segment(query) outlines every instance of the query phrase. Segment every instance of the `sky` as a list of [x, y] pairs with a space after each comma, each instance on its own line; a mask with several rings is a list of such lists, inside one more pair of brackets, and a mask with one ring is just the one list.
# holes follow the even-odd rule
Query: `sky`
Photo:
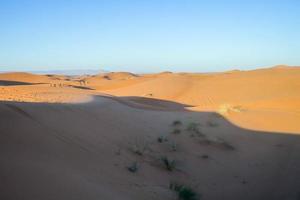
[[188, 72], [219, 71], [234, 69], [250, 69], [280, 64], [295, 65], [300, 65], [300, 0], [294, 0], [161, 0], [41, 0], [0, 0], [0, 71], [25, 71], [91, 69], [102, 69], [112, 71], [150, 72], [167, 71], [184, 71]]

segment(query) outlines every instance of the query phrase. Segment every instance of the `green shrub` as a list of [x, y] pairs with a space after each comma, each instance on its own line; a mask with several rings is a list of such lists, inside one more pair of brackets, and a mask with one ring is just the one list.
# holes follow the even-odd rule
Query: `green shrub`
[[185, 186], [184, 185], [172, 182], [171, 182], [169, 186], [169, 188], [177, 193], [179, 200], [198, 200], [200, 197], [192, 188]]

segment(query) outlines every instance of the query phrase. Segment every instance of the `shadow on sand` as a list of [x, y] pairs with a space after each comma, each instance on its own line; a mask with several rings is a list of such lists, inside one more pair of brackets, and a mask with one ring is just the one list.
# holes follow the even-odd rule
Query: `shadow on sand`
[[[277, 133], [249, 130], [238, 127], [217, 113], [205, 112], [197, 112], [186, 110], [187, 105], [169, 101], [143, 97], [119, 97], [97, 96], [93, 102], [81, 104], [64, 104], [0, 102], [0, 199], [47, 199], [142, 199], [153, 199], [152, 193], [156, 193], [155, 199], [174, 199], [167, 189], [169, 181], [175, 179], [182, 180], [195, 187], [197, 191], [202, 194], [204, 200], [234, 199], [253, 200], [300, 200], [300, 135], [285, 133]], [[181, 171], [169, 173], [154, 167], [127, 151], [127, 145], [136, 137], [143, 137], [150, 140], [152, 152], [162, 153], [182, 161]], [[235, 148], [230, 152], [213, 145], [200, 143], [201, 138], [191, 136], [186, 130], [185, 126], [192, 122], [197, 123], [202, 134], [214, 141], [220, 140], [225, 141]], [[157, 144], [156, 137], [166, 133], [168, 138], [177, 142], [179, 149], [177, 153], [170, 152]], [[143, 163], [140, 174], [132, 175], [125, 170], [126, 164], [133, 159]], [[168, 134], [173, 130], [172, 123], [175, 119], [182, 121], [181, 133], [177, 135]], [[118, 149], [121, 153], [117, 155], [112, 152]]]
[[16, 81], [0, 80], [0, 86], [14, 86], [27, 85], [31, 85], [44, 84], [42, 83], [32, 83], [24, 82]]
[[83, 86], [69, 85], [69, 87], [78, 88], [76, 89], [90, 90], [95, 90], [92, 88]]

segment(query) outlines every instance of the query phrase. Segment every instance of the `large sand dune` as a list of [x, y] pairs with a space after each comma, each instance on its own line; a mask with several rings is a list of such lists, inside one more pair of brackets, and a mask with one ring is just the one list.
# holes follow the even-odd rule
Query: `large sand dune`
[[[169, 190], [169, 183], [175, 181], [192, 187], [203, 199], [212, 200], [226, 199], [265, 200], [299, 199], [300, 185], [300, 68], [296, 67], [279, 66], [272, 68], [249, 71], [233, 71], [221, 73], [192, 74], [186, 73], [168, 73], [137, 75], [129, 73], [112, 73], [93, 76], [73, 77], [50, 75], [46, 76], [23, 73], [0, 74], [0, 194], [0, 199], [10, 200], [21, 199], [108, 199], [135, 199], [156, 200], [176, 199], [176, 192]], [[176, 163], [174, 171], [168, 171], [161, 159], [164, 155]], [[126, 168], [136, 162], [139, 170], [134, 174]], [[182, 122], [173, 125], [174, 119]]]

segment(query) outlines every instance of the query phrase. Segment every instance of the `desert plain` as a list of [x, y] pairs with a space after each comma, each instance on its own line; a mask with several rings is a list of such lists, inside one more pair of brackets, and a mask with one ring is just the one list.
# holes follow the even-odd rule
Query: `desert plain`
[[262, 69], [243, 71], [237, 70], [214, 73], [179, 73], [165, 72], [153, 74], [136, 74], [125, 72], [116, 72], [94, 75], [71, 76], [50, 74], [40, 75], [22, 72], [0, 73], [0, 200], [56, 200], [61, 199], [84, 200], [166, 200], [178, 199], [178, 193], [171, 187], [176, 184], [189, 188], [195, 193], [195, 199], [214, 200], [300, 200], [300, 67], [276, 66]]

